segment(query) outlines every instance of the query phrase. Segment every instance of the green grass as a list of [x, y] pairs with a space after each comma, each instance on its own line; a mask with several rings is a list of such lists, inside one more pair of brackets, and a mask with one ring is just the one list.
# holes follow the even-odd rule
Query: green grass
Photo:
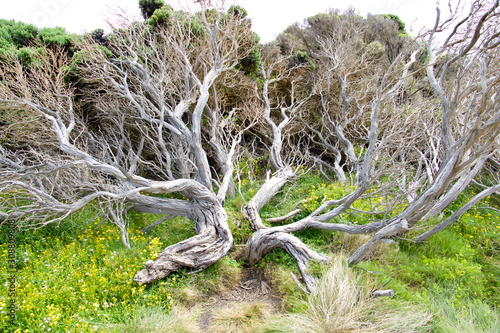
[[[18, 265], [16, 277], [16, 289], [19, 306], [17, 313], [17, 328], [23, 331], [36, 332], [53, 331], [51, 332], [68, 331], [72, 326], [80, 332], [93, 332], [98, 323], [114, 320], [125, 317], [127, 313], [137, 308], [151, 306], [160, 306], [166, 310], [170, 309], [172, 302], [170, 292], [162, 293], [160, 288], [153, 289], [138, 285], [131, 279], [147, 259], [155, 256], [163, 246], [159, 238], [146, 238], [136, 229], [129, 230], [134, 250], [128, 250], [121, 245], [118, 229], [110, 224], [101, 225], [98, 219], [89, 223], [84, 215], [62, 224], [60, 228], [51, 227], [18, 233], [16, 239], [16, 253], [18, 257]], [[7, 296], [3, 292], [0, 298], [2, 308], [2, 321], [0, 328], [5, 331], [13, 328], [7, 326], [6, 314], [3, 310], [7, 301]], [[6, 242], [0, 246], [2, 266], [6, 264]], [[0, 283], [5, 284], [7, 277], [5, 270], [1, 272]]]
[[282, 331], [287, 332], [319, 333], [326, 332], [333, 333], [340, 332], [425, 332], [429, 328], [428, 323], [432, 317], [432, 313], [416, 303], [402, 303], [386, 298], [374, 298], [370, 296], [370, 292], [374, 287], [373, 282], [364, 274], [348, 268], [344, 257], [340, 255], [335, 257], [328, 269], [324, 269], [316, 289], [301, 302], [301, 310], [296, 313], [283, 316], [281, 320]]
[[476, 299], [466, 299], [461, 306], [457, 306], [445, 296], [447, 293], [434, 295], [431, 301], [433, 309], [437, 315], [434, 321], [434, 332], [439, 333], [446, 333], [450, 332], [461, 333], [485, 333], [500, 332], [500, 313], [483, 302]]
[[[88, 332], [100, 331], [107, 324], [116, 326], [130, 321], [134, 315], [150, 307], [169, 312], [175, 299], [186, 299], [186, 289], [194, 285], [199, 294], [210, 295], [223, 289], [233, 288], [241, 273], [239, 263], [227, 257], [197, 275], [188, 275], [182, 271], [171, 275], [165, 279], [148, 285], [139, 285], [132, 280], [136, 272], [141, 269], [147, 260], [154, 259], [161, 250], [167, 246], [194, 235], [194, 227], [183, 219], [177, 218], [159, 227], [150, 235], [145, 235], [139, 230], [154, 220], [156, 216], [131, 216], [130, 237], [133, 249], [126, 249], [120, 241], [118, 228], [109, 223], [102, 223], [90, 207], [81, 214], [63, 222], [59, 227], [50, 226], [42, 229], [16, 233], [16, 250], [17, 262], [16, 289], [19, 306], [17, 310], [16, 327], [8, 326], [6, 287], [0, 295], [1, 316], [0, 331], [19, 329], [23, 332], [65, 332], [69, 331]], [[2, 238], [0, 264], [6, 268], [8, 258], [7, 225], [3, 225], [1, 231]], [[0, 284], [6, 285], [8, 276], [6, 269], [1, 271]]]
[[135, 333], [169, 333], [173, 332], [180, 333], [189, 333], [200, 332], [196, 320], [198, 314], [200, 310], [199, 308], [186, 309], [178, 306], [173, 308], [172, 311], [166, 311], [160, 307], [151, 306], [151, 307], [137, 309], [127, 316], [127, 320], [117, 324], [112, 324], [108, 323], [99, 325], [98, 328], [104, 332]]
[[[236, 246], [231, 254], [202, 272], [196, 274], [180, 271], [147, 286], [140, 286], [131, 279], [147, 260], [154, 259], [163, 248], [195, 235], [193, 223], [183, 218], [176, 218], [158, 226], [147, 236], [139, 230], [155, 220], [158, 216], [130, 213], [130, 237], [132, 249], [127, 249], [121, 244], [118, 229], [107, 221], [101, 221], [93, 208], [89, 206], [80, 213], [62, 222], [59, 227], [49, 226], [42, 229], [16, 233], [16, 255], [17, 327], [9, 327], [7, 313], [7, 270], [1, 269], [0, 282], [4, 287], [0, 293], [0, 331], [35, 332], [124, 332], [155, 332], [161, 327], [176, 327], [177, 331], [196, 332], [195, 325], [184, 318], [200, 315], [182, 307], [195, 307], [216, 294], [233, 288], [238, 283], [244, 262], [235, 255], [243, 249]], [[456, 332], [467, 331], [488, 332], [488, 327], [498, 328], [500, 297], [500, 261], [497, 254], [500, 249], [500, 213], [492, 210], [472, 209], [451, 227], [419, 244], [401, 240], [396, 244], [384, 244], [373, 252], [369, 260], [349, 270], [356, 273], [356, 284], [375, 288], [391, 280], [385, 288], [393, 288], [397, 294], [383, 307], [387, 313], [419, 302], [422, 311], [434, 313], [429, 332], [449, 332], [451, 327], [457, 327]], [[296, 264], [288, 254], [281, 250], [273, 250], [257, 264], [264, 271], [270, 282], [283, 296], [287, 314], [259, 315], [244, 324], [231, 308], [218, 320], [239, 326], [263, 332], [275, 331], [282, 332], [290, 331], [290, 327], [283, 324], [283, 319], [311, 315], [304, 304], [311, 301], [295, 283], [290, 274], [298, 275]], [[309, 174], [283, 189], [262, 211], [262, 217], [267, 218], [285, 214], [293, 210], [298, 200], [307, 199], [301, 206], [307, 213], [319, 206], [323, 200], [340, 197], [346, 190], [338, 184], [329, 184], [315, 174]], [[307, 230], [294, 234], [316, 251], [335, 257], [340, 253], [350, 253], [365, 241], [367, 236], [354, 236], [317, 230]], [[225, 205], [236, 245], [243, 245], [251, 234], [248, 223], [244, 223], [241, 208], [262, 182], [247, 179], [242, 186], [244, 199], [238, 195], [228, 200]], [[0, 230], [0, 264], [6, 268], [8, 257], [8, 225], [4, 224]], [[442, 218], [446, 218], [452, 210], [472, 196], [474, 188], [465, 192]], [[325, 274], [324, 266], [312, 264], [309, 270], [319, 278]], [[381, 202], [373, 200], [359, 203], [359, 208], [372, 208]], [[500, 202], [497, 195], [486, 199], [488, 204], [494, 205]], [[361, 268], [378, 273], [368, 275]], [[366, 223], [362, 217], [356, 223]], [[356, 218], [345, 215], [344, 220]]]

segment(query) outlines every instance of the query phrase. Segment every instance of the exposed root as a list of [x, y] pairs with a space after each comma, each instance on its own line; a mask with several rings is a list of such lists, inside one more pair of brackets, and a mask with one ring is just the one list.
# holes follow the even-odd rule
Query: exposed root
[[212, 210], [199, 210], [204, 213], [196, 223], [197, 227], [196, 229], [199, 234], [188, 239], [168, 247], [160, 253], [155, 261], [147, 261], [144, 269], [135, 274], [134, 281], [142, 284], [149, 283], [165, 277], [171, 273], [185, 267], [195, 270], [203, 270], [212, 264], [217, 262], [227, 254], [231, 247], [233, 242], [233, 238], [227, 224], [227, 215], [221, 206], [212, 206]]
[[307, 272], [308, 261], [326, 262], [329, 261], [329, 257], [318, 253], [310, 249], [301, 241], [296, 237], [285, 232], [273, 231], [270, 229], [264, 229], [256, 232], [249, 239], [246, 246], [246, 252], [251, 265], [255, 264], [268, 252], [275, 248], [281, 248], [291, 255], [297, 263], [302, 280], [308, 291], [312, 291], [315, 289], [317, 281], [314, 277]]

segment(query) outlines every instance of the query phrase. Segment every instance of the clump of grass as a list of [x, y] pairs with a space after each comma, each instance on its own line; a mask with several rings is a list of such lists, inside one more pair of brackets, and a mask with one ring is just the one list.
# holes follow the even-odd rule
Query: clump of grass
[[150, 307], [142, 308], [136, 311], [127, 323], [110, 326], [102, 330], [109, 332], [134, 333], [169, 333], [173, 332], [180, 333], [196, 333], [201, 332], [198, 327], [196, 320], [199, 314], [199, 308], [186, 309], [175, 305], [170, 312], [158, 307]]
[[286, 327], [283, 331], [292, 332], [309, 332], [313, 333], [326, 332], [332, 333], [343, 332], [415, 332], [420, 328], [424, 329], [431, 318], [431, 314], [412, 306], [406, 306], [395, 309], [391, 305], [390, 300], [369, 297], [369, 287], [361, 283], [360, 275], [348, 268], [343, 257], [336, 257], [333, 261], [331, 266], [324, 274], [320, 280], [316, 290], [303, 301], [301, 312], [285, 316], [282, 320], [282, 326]]
[[210, 295], [211, 294], [220, 293], [229, 290], [234, 289], [241, 278], [241, 268], [239, 263], [235, 260], [230, 258], [229, 256], [225, 256], [223, 259], [195, 275], [193, 279], [197, 288], [206, 294]]
[[266, 332], [265, 323], [271, 316], [271, 312], [269, 310], [269, 305], [262, 302], [254, 302], [248, 303], [236, 303], [229, 307], [218, 310], [214, 313], [210, 328], [210, 332], [215, 333], [253, 333]]
[[436, 327], [435, 332], [444, 333], [448, 332], [461, 333], [470, 333], [468, 332], [483, 333], [500, 332], [500, 314], [484, 303], [477, 300], [462, 300], [462, 305], [458, 306], [448, 298], [436, 294], [432, 298], [432, 305], [437, 313], [436, 321]]
[[202, 296], [200, 292], [195, 288], [191, 286], [185, 286], [187, 287], [181, 289], [175, 296], [177, 302], [181, 302], [183, 304], [187, 306], [193, 306], [200, 300]]
[[[282, 298], [282, 310], [291, 311], [296, 308], [298, 301], [302, 294], [302, 290], [301, 288], [292, 277], [290, 270], [276, 263], [267, 263], [264, 267], [264, 273], [268, 282], [271, 284]], [[295, 272], [296, 276], [299, 272]]]

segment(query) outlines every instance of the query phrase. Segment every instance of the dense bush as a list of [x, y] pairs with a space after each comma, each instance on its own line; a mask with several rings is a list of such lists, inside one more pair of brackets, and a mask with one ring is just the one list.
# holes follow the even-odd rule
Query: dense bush
[[148, 17], [149, 21], [148, 22], [151, 27], [153, 27], [163, 23], [168, 23], [169, 19], [173, 16], [175, 12], [172, 6], [168, 5], [165, 5], [155, 10], [152, 15]]
[[16, 49], [29, 46], [34, 41], [38, 34], [38, 29], [34, 25], [30, 24], [26, 24], [21, 22], [17, 22], [13, 20], [0, 19], [0, 51], [7, 49], [14, 48]]
[[163, 0], [139, 0], [139, 7], [141, 11], [141, 13], [144, 19], [148, 19], [153, 15], [155, 11], [165, 5]]
[[63, 27], [37, 29], [34, 25], [18, 22], [0, 19], [0, 57], [7, 57], [12, 53], [16, 54], [21, 64], [28, 68], [32, 65], [37, 63], [37, 59], [43, 51], [43, 47], [61, 47], [71, 55], [75, 51], [75, 47], [78, 43], [81, 37], [75, 34], [68, 34]]
[[58, 27], [54, 28], [44, 28], [39, 31], [38, 38], [39, 41], [44, 44], [50, 46], [58, 45], [63, 47], [67, 47], [71, 45], [75, 40], [76, 36], [71, 34], [67, 34], [64, 28]]
[[228, 10], [228, 14], [241, 17], [242, 18], [244, 18], [248, 16], [248, 13], [245, 8], [242, 7], [238, 5], [231, 5]]

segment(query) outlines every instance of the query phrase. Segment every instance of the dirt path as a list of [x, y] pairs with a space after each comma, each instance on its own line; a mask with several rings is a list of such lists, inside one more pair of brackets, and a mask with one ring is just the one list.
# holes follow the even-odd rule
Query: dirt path
[[202, 332], [209, 332], [210, 323], [214, 313], [221, 309], [232, 306], [236, 303], [249, 303], [258, 302], [268, 304], [273, 313], [281, 311], [282, 305], [282, 300], [279, 296], [273, 289], [266, 279], [262, 271], [255, 267], [250, 268], [243, 268], [242, 276], [238, 284], [233, 290], [219, 294], [209, 299], [207, 303], [203, 305], [203, 311], [199, 320], [199, 327]]

